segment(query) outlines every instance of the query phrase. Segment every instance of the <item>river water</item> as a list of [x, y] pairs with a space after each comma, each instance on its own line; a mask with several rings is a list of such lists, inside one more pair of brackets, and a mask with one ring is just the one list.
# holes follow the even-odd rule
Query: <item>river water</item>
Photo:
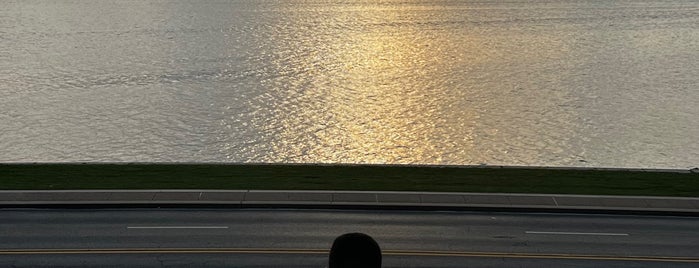
[[699, 166], [699, 1], [537, 0], [204, 0], [200, 1], [120, 0], [0, 0], [0, 162], [128, 161], [181, 162], [274, 162], [506, 165], [684, 168]]

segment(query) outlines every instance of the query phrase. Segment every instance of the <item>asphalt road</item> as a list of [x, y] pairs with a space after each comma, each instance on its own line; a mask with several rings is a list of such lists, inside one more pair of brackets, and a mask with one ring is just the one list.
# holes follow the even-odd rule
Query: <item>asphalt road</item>
[[0, 210], [0, 267], [302, 267], [326, 267], [327, 251], [335, 237], [345, 232], [364, 232], [373, 236], [380, 244], [384, 253], [384, 267], [652, 267], [699, 267], [699, 218], [554, 214], [477, 213], [374, 211], [260, 210], [180, 210], [168, 209], [116, 210]]

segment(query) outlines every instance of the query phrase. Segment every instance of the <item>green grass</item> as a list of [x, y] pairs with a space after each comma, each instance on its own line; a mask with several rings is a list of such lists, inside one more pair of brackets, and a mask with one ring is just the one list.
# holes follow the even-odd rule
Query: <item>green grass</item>
[[416, 191], [483, 192], [583, 194], [678, 196], [699, 197], [699, 173], [644, 172], [638, 171], [563, 170], [532, 168], [392, 166], [360, 165], [237, 165], [203, 164], [0, 164], [0, 189], [154, 189], [256, 189], [315, 190], [371, 190]]

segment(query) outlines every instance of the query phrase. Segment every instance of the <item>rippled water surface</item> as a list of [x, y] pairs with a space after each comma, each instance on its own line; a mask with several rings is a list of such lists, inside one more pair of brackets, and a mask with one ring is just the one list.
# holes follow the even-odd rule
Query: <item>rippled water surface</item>
[[686, 168], [699, 165], [699, 1], [535, 0], [496, 1], [492, 0], [204, 0], [200, 1], [112, 0], [0, 0], [0, 161], [159, 161], [396, 163], [650, 167]]

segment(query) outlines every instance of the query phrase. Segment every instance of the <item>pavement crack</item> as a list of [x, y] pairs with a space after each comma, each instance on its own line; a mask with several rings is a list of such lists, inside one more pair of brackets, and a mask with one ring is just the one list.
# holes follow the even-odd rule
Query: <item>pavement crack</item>
[[164, 260], [162, 260], [161, 256], [156, 256], [156, 260], [160, 263], [160, 267], [165, 267]]

